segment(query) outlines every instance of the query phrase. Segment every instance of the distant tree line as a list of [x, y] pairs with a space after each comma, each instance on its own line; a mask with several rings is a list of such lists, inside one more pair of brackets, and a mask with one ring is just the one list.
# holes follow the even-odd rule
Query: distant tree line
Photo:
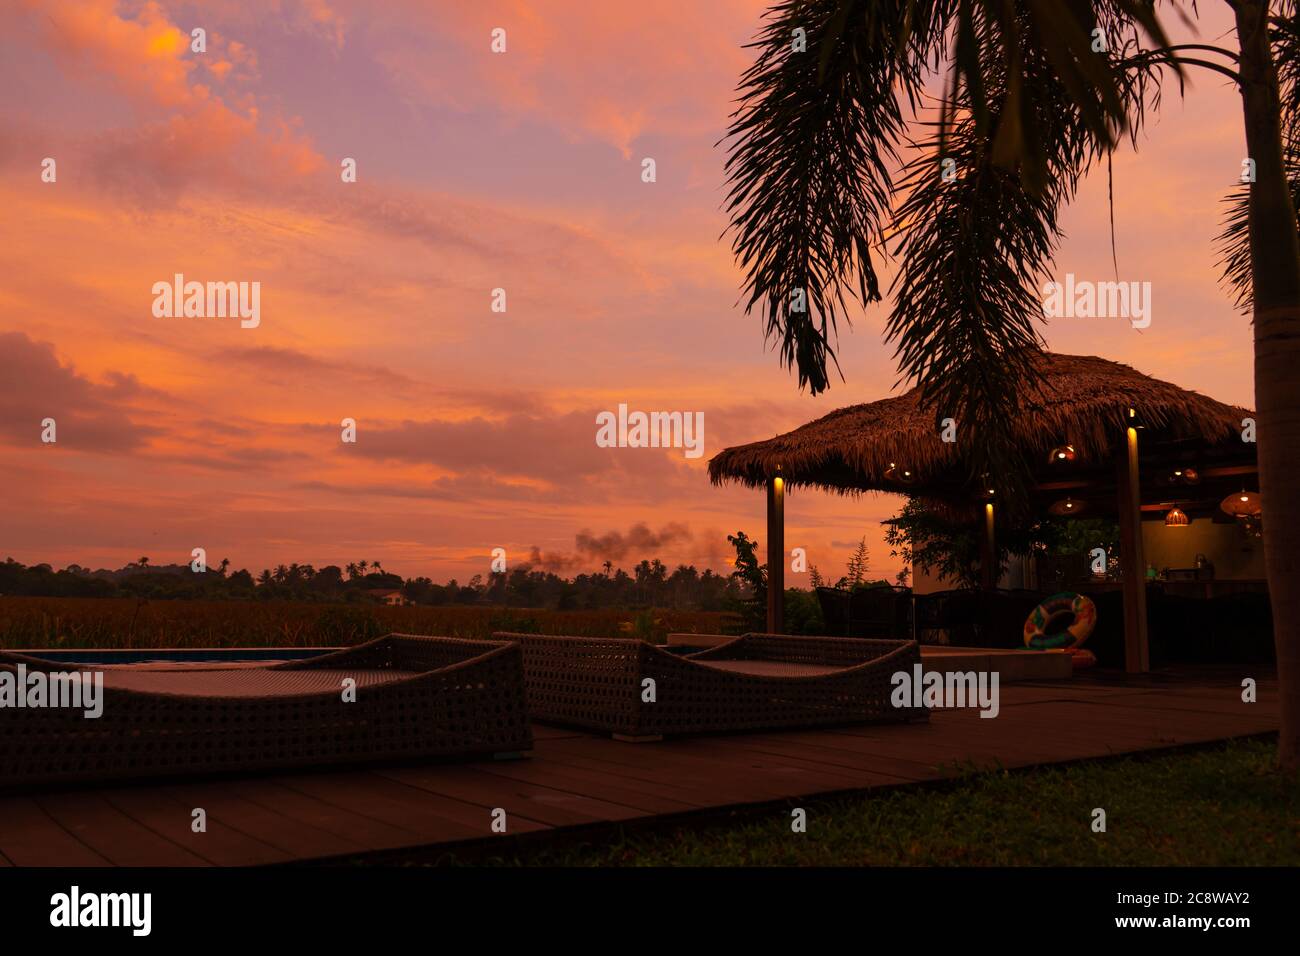
[[630, 572], [606, 562], [601, 570], [569, 579], [523, 565], [507, 572], [475, 575], [464, 585], [454, 580], [439, 585], [427, 577], [405, 578], [383, 569], [379, 561], [360, 561], [343, 566], [281, 565], [254, 575], [245, 569], [232, 571], [227, 559], [199, 574], [186, 565], [151, 565], [147, 556], [120, 569], [93, 571], [75, 564], [57, 572], [48, 564], [26, 566], [10, 558], [0, 565], [0, 595], [67, 597], [131, 597], [153, 599], [235, 600], [275, 600], [367, 603], [384, 599], [375, 592], [400, 591], [404, 599], [418, 605], [487, 605], [565, 609], [592, 609], [616, 607], [654, 607], [707, 610], [734, 610], [753, 595], [739, 576], [681, 564], [672, 571], [658, 559], [640, 561]]
[[[642, 560], [627, 571], [606, 560], [600, 570], [567, 578], [523, 564], [509, 571], [475, 575], [462, 585], [454, 579], [439, 585], [427, 577], [404, 578], [383, 568], [379, 561], [360, 561], [317, 568], [310, 564], [279, 565], [254, 575], [245, 569], [231, 571], [228, 558], [200, 573], [185, 564], [153, 565], [147, 556], [116, 570], [91, 570], [74, 564], [56, 572], [48, 563], [28, 567], [10, 558], [0, 565], [0, 596], [85, 597], [127, 597], [150, 599], [289, 601], [333, 603], [368, 603], [384, 601], [393, 590], [415, 605], [478, 605], [579, 610], [610, 608], [657, 608], [738, 612], [752, 627], [764, 626], [768, 566], [758, 563], [759, 543], [740, 531], [728, 538], [736, 553], [733, 572], [725, 574], [681, 564], [671, 571], [660, 559]], [[812, 592], [789, 588], [785, 605], [795, 633], [815, 633], [821, 622], [820, 609]], [[886, 583], [868, 581], [868, 556], [865, 539], [858, 544], [835, 587], [848, 588]], [[810, 581], [817, 587], [824, 583], [815, 566], [809, 566]]]

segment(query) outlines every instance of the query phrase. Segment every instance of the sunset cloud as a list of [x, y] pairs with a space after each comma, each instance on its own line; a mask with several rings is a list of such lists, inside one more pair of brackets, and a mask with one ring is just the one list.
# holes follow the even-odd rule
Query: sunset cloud
[[256, 78], [257, 54], [245, 44], [212, 31], [205, 54], [192, 53], [190, 32], [171, 20], [160, 3], [146, 2], [127, 15], [115, 0], [90, 0], [58, 5], [25, 0], [0, 20], [32, 41], [49, 54], [71, 84], [113, 89], [128, 101], [137, 119], [133, 124], [101, 131], [81, 139], [80, 148], [89, 154], [85, 163], [106, 186], [130, 190], [136, 198], [171, 198], [188, 183], [221, 181], [246, 186], [254, 176], [304, 177], [318, 170], [323, 161], [291, 117], [265, 113], [254, 93], [220, 94], [203, 79], [210, 78], [227, 87], [239, 73]]
[[[541, 7], [526, 0], [505, 0], [496, 3], [431, 5], [412, 1], [389, 6], [368, 28], [387, 44], [381, 59], [397, 86], [412, 93], [413, 100], [468, 111], [488, 108], [513, 121], [528, 119], [553, 124], [572, 136], [597, 138], [631, 159], [633, 143], [646, 136], [700, 137], [711, 143], [718, 125], [711, 115], [726, 109], [730, 85], [748, 63], [741, 44], [766, 5], [755, 0], [721, 0], [691, 7], [688, 17], [674, 4], [653, 4], [633, 7], [617, 4], [594, 5], [584, 0], [550, 0]], [[456, 67], [447, 73], [427, 70], [426, 36], [434, 32], [450, 34], [456, 41], [449, 51]], [[491, 30], [506, 29], [507, 53], [490, 54]]]
[[52, 451], [70, 447], [83, 451], [124, 452], [143, 447], [158, 430], [145, 422], [138, 423], [130, 420], [131, 400], [142, 395], [144, 388], [133, 374], [115, 371], [102, 382], [94, 382], [60, 361], [51, 343], [36, 342], [19, 332], [0, 332], [0, 440], [30, 449], [41, 449], [42, 421], [54, 419], [56, 443], [44, 447]]

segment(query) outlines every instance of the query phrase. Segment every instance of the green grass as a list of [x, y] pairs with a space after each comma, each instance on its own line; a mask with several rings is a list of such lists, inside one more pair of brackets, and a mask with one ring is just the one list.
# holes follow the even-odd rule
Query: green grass
[[[1275, 738], [1230, 742], [1210, 748], [1139, 758], [1121, 758], [1026, 771], [973, 773], [938, 788], [903, 788], [861, 796], [805, 801], [807, 833], [792, 834], [789, 807], [737, 814], [696, 824], [655, 830], [626, 828], [581, 842], [551, 836], [549, 842], [525, 841], [507, 856], [442, 855], [437, 862], [455, 864], [598, 866], [659, 865], [725, 866], [744, 865], [952, 865], [1133, 866], [1300, 865], [1300, 780], [1287, 780], [1274, 768]], [[1095, 806], [1106, 810], [1107, 833], [1094, 833], [1090, 825]]]

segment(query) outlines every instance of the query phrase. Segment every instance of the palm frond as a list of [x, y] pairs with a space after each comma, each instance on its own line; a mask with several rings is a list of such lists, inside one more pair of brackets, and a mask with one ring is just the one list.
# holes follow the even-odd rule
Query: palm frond
[[[833, 338], [851, 299], [863, 305], [881, 298], [875, 255], [894, 201], [891, 175], [898, 165], [897, 146], [905, 129], [904, 104], [913, 105], [920, 93], [924, 61], [933, 51], [950, 0], [787, 0], [772, 8], [756, 42], [757, 60], [741, 78], [738, 105], [728, 131], [728, 211], [735, 255], [746, 271], [745, 310], [762, 309], [767, 339], [778, 341], [784, 365], [797, 368], [800, 386], [816, 394], [828, 387], [828, 361], [835, 362]], [[806, 35], [806, 52], [795, 51], [796, 29]]]
[[[1033, 106], [1036, 93], [1022, 68], [1029, 58], [1040, 59], [1046, 70], [1064, 90], [1090, 136], [1100, 143], [1112, 146], [1117, 134], [1129, 130], [1131, 115], [1108, 48], [1116, 24], [1141, 30], [1158, 48], [1170, 43], [1155, 10], [1155, 0], [958, 0], [956, 37], [952, 47], [952, 76], [940, 121], [945, 127], [953, 121], [952, 107], [964, 102], [972, 115], [976, 134], [992, 138], [994, 162], [1017, 171], [1031, 193], [1048, 188], [1048, 161], [1043, 151], [1038, 111]], [[996, 113], [986, 78], [995, 73], [1007, 78], [997, 94]], [[981, 36], [979, 23], [989, 28]], [[1184, 13], [1178, 0], [1172, 6]], [[1098, 37], [1109, 41], [1099, 46]]]
[[[1056, 97], [1096, 142], [1109, 145], [1120, 130], [1132, 131], [1132, 97], [1108, 50], [1094, 51], [1096, 30], [1112, 44], [1124, 29], [1165, 42], [1153, 0], [782, 0], [770, 9], [755, 42], [756, 60], [740, 79], [738, 104], [726, 136], [729, 228], [734, 254], [746, 273], [742, 299], [747, 314], [760, 309], [766, 339], [778, 345], [783, 365], [797, 370], [799, 385], [815, 394], [827, 389], [840, 321], [851, 322], [853, 308], [881, 300], [878, 265], [896, 197], [900, 145], [917, 110], [926, 79], [941, 69], [951, 69], [948, 92], [941, 100], [938, 142], [941, 151], [959, 103], [977, 135], [991, 144], [990, 160], [1015, 174], [1032, 195], [1051, 194], [1050, 140], [1057, 117], [1043, 112], [1036, 84], [1044, 76], [1063, 94]], [[806, 38], [806, 51], [795, 50], [796, 32]], [[994, 76], [1003, 77], [997, 90], [989, 86]], [[1036, 64], [1032, 81], [1026, 65]]]

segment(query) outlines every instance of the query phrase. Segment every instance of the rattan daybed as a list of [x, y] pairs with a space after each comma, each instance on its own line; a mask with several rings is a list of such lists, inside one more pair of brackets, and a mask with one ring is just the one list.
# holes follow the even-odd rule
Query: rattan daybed
[[694, 654], [678, 655], [639, 640], [548, 636], [497, 632], [495, 639], [517, 641], [522, 647], [530, 716], [538, 720], [608, 732], [618, 738], [651, 739], [667, 735], [799, 727], [876, 721], [890, 722], [929, 718], [924, 708], [894, 708], [891, 704], [891, 676], [900, 670], [909, 673], [921, 660], [916, 642], [751, 634]]
[[[394, 634], [351, 648], [304, 660], [265, 665], [173, 664], [146, 666], [73, 666], [0, 651], [0, 666], [15, 681], [20, 667], [28, 673], [103, 673], [103, 714], [93, 720], [79, 710], [44, 707], [0, 710], [0, 787], [184, 774], [191, 775], [459, 755], [511, 754], [533, 746], [525, 705], [520, 648], [514, 644]], [[355, 680], [355, 701], [343, 700], [346, 678]]]

